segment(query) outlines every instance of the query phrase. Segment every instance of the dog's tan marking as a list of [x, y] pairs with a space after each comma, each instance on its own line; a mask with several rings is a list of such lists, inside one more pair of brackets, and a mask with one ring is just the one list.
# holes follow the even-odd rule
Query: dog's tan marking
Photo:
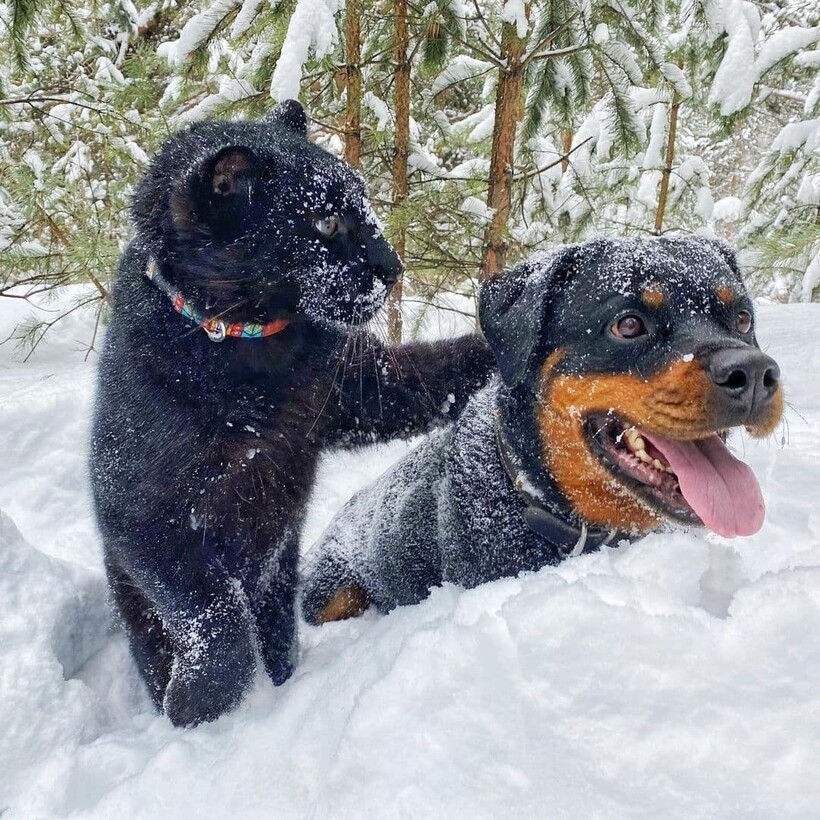
[[747, 426], [746, 429], [752, 437], [763, 438], [772, 433], [780, 421], [784, 410], [784, 395], [782, 384], [779, 384], [776, 392], [770, 404], [765, 418], [757, 424]]
[[649, 307], [653, 309], [659, 309], [665, 306], [667, 299], [666, 295], [661, 289], [650, 287], [643, 290], [641, 294], [641, 300]]
[[716, 294], [719, 301], [724, 305], [728, 305], [734, 302], [737, 297], [735, 292], [729, 287], [725, 285], [716, 287]]
[[[562, 492], [583, 518], [594, 524], [624, 530], [649, 531], [661, 523], [661, 516], [635, 497], [614, 478], [590, 449], [584, 423], [590, 414], [612, 411], [622, 420], [666, 437], [691, 440], [711, 435], [718, 427], [712, 408], [715, 386], [699, 363], [679, 361], [652, 377], [644, 378], [632, 374], [594, 375], [555, 375], [549, 358], [542, 368], [542, 390], [537, 415], [544, 460]], [[782, 413], [782, 389], [778, 388], [778, 394], [766, 419], [749, 431], [756, 436], [766, 435], [774, 429]]]
[[330, 600], [315, 616], [315, 623], [320, 624], [347, 619], [361, 614], [368, 606], [366, 593], [362, 588], [356, 585], [349, 585], [338, 589], [333, 594]]

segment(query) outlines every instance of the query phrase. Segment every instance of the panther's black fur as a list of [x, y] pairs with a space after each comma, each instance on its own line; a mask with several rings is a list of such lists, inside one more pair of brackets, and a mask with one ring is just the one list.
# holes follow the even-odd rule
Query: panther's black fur
[[[94, 497], [112, 595], [128, 631], [132, 651], [154, 701], [179, 726], [213, 719], [237, 704], [253, 679], [256, 647], [273, 682], [281, 683], [291, 674], [294, 652], [294, 596], [299, 535], [318, 459], [323, 448], [356, 445], [419, 432], [457, 412], [490, 371], [493, 357], [478, 336], [387, 349], [373, 336], [349, 326], [369, 319], [400, 272], [399, 260], [378, 229], [360, 175], [307, 140], [305, 114], [297, 103], [289, 102], [265, 122], [198, 124], [169, 141], [157, 156], [133, 199], [136, 234], [121, 260], [98, 385], [91, 454]], [[162, 276], [205, 315], [263, 323], [283, 317], [289, 325], [266, 339], [228, 339], [216, 345], [205, 332], [173, 311], [169, 298], [144, 275], [152, 258]]]

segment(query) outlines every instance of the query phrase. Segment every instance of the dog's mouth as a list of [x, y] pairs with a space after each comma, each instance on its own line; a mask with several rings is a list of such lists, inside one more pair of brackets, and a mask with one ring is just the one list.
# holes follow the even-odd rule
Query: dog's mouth
[[751, 468], [731, 454], [725, 443], [726, 433], [717, 431], [709, 435], [690, 439], [673, 439], [645, 430], [608, 413], [590, 415], [585, 423], [591, 449], [613, 476], [633, 493], [665, 517], [690, 525], [702, 525], [723, 536], [752, 535], [762, 527], [765, 511], [762, 493]]

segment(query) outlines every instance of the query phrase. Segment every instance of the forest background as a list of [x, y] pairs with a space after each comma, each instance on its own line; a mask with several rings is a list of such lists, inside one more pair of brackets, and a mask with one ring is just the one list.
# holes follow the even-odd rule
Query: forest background
[[[547, 243], [575, 241], [592, 235], [647, 236], [693, 232], [727, 239], [740, 248], [753, 292], [776, 301], [820, 300], [820, 5], [814, 0], [504, 0], [217, 0], [213, 3], [50, 0], [0, 1], [0, 297], [38, 299], [66, 285], [85, 284], [71, 309], [97, 301], [102, 322], [118, 257], [129, 236], [129, 194], [160, 142], [184, 125], [203, 118], [261, 117], [278, 100], [299, 97], [312, 118], [312, 138], [362, 170], [389, 237], [406, 262], [404, 283], [395, 289], [384, 321], [391, 340], [413, 336], [425, 304], [470, 313], [475, 287], [483, 278]], [[30, 349], [65, 312], [17, 326], [11, 335]]]

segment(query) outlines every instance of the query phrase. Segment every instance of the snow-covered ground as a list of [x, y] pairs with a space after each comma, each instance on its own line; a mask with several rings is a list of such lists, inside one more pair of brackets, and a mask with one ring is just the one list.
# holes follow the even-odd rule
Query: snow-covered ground
[[[817, 818], [820, 808], [820, 464], [820, 305], [762, 306], [759, 337], [784, 370], [789, 408], [783, 429], [766, 442], [735, 441], [759, 477], [768, 503], [767, 523], [756, 537], [736, 540], [679, 532], [654, 535], [637, 543], [568, 561], [557, 568], [467, 591], [445, 586], [420, 605], [316, 629], [302, 628], [302, 659], [292, 680], [276, 690], [262, 676], [240, 710], [194, 730], [178, 730], [150, 710], [121, 633], [111, 632], [85, 470], [85, 447], [96, 357], [84, 363], [81, 343], [89, 340], [92, 320], [79, 312], [63, 322], [26, 365], [16, 360], [10, 343], [0, 347], [0, 810], [3, 820], [66, 817], [121, 818], [595, 818]], [[311, 542], [345, 498], [407, 449], [399, 444], [375, 451], [329, 458], [322, 471], [304, 541]], [[0, 339], [24, 312], [20, 302], [0, 299]]]

